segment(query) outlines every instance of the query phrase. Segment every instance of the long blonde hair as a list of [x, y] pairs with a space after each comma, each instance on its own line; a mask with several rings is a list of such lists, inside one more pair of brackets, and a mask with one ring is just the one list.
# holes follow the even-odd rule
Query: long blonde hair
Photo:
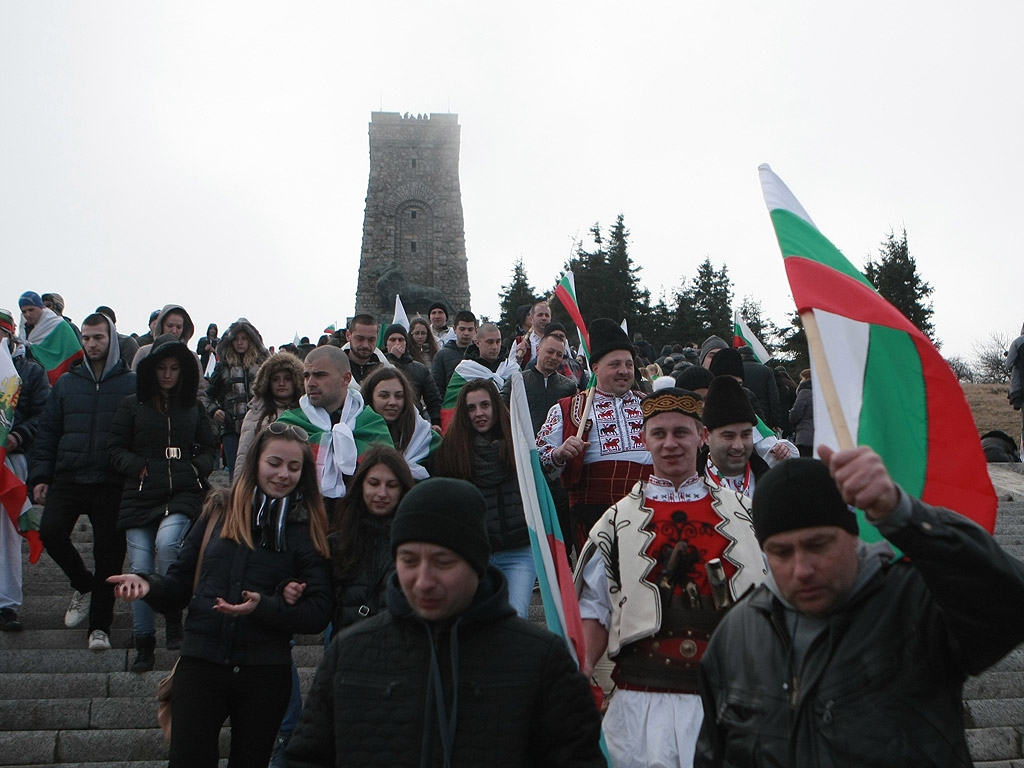
[[255, 549], [252, 531], [252, 505], [254, 493], [257, 487], [258, 465], [267, 444], [273, 440], [287, 440], [298, 443], [302, 447], [303, 465], [296, 489], [309, 516], [310, 536], [316, 550], [325, 557], [330, 557], [327, 536], [328, 524], [325, 509], [318, 485], [315, 461], [307, 441], [300, 439], [290, 428], [279, 434], [272, 434], [266, 427], [258, 435], [232, 487], [230, 497], [225, 509], [221, 537], [243, 544], [251, 549]]

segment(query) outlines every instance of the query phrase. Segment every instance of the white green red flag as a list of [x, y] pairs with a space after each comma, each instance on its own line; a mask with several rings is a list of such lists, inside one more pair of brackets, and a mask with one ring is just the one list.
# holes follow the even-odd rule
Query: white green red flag
[[37, 563], [44, 548], [37, 530], [23, 530], [22, 516], [27, 514], [32, 507], [25, 482], [15, 472], [12, 458], [7, 458], [6, 445], [8, 436], [13, 425], [14, 416], [21, 388], [21, 379], [13, 363], [8, 340], [4, 339], [0, 343], [0, 508], [0, 513], [8, 516], [15, 529], [29, 542], [30, 554], [30, 563]]
[[450, 379], [445, 391], [441, 412], [441, 422], [442, 434], [446, 432], [449, 424], [454, 414], [459, 394], [464, 386], [471, 381], [481, 379], [491, 379], [500, 391], [505, 381], [504, 373], [510, 373], [511, 369], [519, 369], [513, 364], [504, 363], [498, 372], [493, 372], [477, 361], [472, 359], [463, 359], [457, 366]]
[[771, 358], [771, 355], [749, 327], [738, 310], [734, 311], [734, 334], [733, 347], [738, 348], [744, 346], [750, 347], [755, 357], [759, 363], [766, 365]]
[[[39, 321], [33, 328], [27, 339], [33, 358], [46, 369], [51, 387], [62, 374], [68, 371], [72, 364], [83, 357], [84, 353], [78, 335], [69, 323], [49, 309], [44, 309]], [[113, 338], [112, 343], [118, 342]]]
[[577, 663], [586, 658], [583, 630], [578, 600], [554, 503], [540, 464], [522, 373], [515, 373], [512, 378], [510, 413], [515, 458], [519, 483], [548, 629], [564, 639]]
[[571, 271], [566, 271], [557, 284], [554, 293], [568, 313], [576, 326], [581, 340], [581, 348], [587, 360], [590, 360], [590, 352], [589, 335], [577, 302], [574, 276]]
[[[871, 446], [883, 459], [892, 476], [906, 492], [930, 504], [946, 507], [974, 520], [992, 532], [998, 507], [975, 424], [959, 383], [933, 343], [902, 314], [877, 293], [865, 276], [821, 233], [792, 193], [767, 164], [759, 167], [763, 193], [773, 223], [798, 312], [812, 312], [822, 339], [827, 364], [854, 444]], [[816, 373], [822, 362], [813, 359], [815, 442], [837, 448], [839, 444]], [[862, 538], [879, 538], [876, 531], [861, 520]]]

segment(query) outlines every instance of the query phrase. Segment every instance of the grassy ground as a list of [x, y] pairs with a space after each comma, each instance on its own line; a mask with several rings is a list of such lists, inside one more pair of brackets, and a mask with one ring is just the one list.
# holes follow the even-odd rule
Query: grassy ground
[[1002, 430], [1019, 442], [1022, 423], [1021, 412], [1013, 410], [1007, 399], [1008, 384], [986, 384], [964, 383], [963, 387], [966, 398], [972, 411], [979, 434], [995, 429]]

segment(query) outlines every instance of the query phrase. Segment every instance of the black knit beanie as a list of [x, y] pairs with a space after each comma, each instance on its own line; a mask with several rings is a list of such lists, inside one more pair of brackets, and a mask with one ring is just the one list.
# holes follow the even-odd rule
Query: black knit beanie
[[744, 423], [757, 424], [757, 417], [747, 395], [739, 382], [729, 376], [719, 376], [712, 381], [705, 397], [703, 413], [703, 423], [710, 430], [729, 424]]
[[486, 570], [491, 551], [485, 523], [486, 502], [479, 490], [469, 482], [451, 478], [430, 478], [419, 483], [403, 497], [397, 509], [391, 528], [391, 545], [393, 554], [402, 543], [415, 542], [433, 543], [448, 548], [463, 557], [478, 574], [482, 575]]
[[845, 503], [827, 467], [819, 460], [807, 458], [796, 458], [782, 461], [757, 481], [752, 504], [752, 517], [756, 538], [761, 546], [772, 535], [798, 529], [822, 526], [836, 526], [853, 534], [858, 534], [858, 525], [856, 516]]

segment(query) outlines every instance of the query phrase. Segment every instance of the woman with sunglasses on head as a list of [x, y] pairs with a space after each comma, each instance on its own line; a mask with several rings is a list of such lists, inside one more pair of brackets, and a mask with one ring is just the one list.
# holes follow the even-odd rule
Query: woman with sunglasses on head
[[235, 464], [241, 466], [256, 435], [268, 424], [276, 421], [279, 415], [298, 406], [299, 399], [304, 392], [303, 367], [301, 360], [291, 352], [281, 351], [269, 356], [259, 368], [253, 382], [251, 399], [241, 427]]
[[503, 572], [509, 583], [509, 600], [519, 616], [528, 619], [529, 606], [536, 575], [528, 529], [516, 472], [509, 413], [500, 397], [495, 383], [488, 378], [469, 381], [460, 391], [453, 416], [443, 442], [435, 454], [431, 463], [432, 476], [457, 478], [474, 483], [487, 500], [487, 527], [492, 551], [490, 562]]
[[362, 383], [361, 392], [364, 402], [386, 421], [395, 448], [404, 455], [414, 479], [421, 480], [429, 477], [428, 470], [422, 465], [437, 449], [441, 442], [441, 435], [431, 428], [431, 424], [417, 412], [412, 398], [410, 384], [402, 372], [394, 368], [377, 367]]
[[362, 456], [348, 492], [342, 501], [328, 537], [332, 559], [332, 585], [335, 598], [331, 632], [336, 633], [364, 618], [375, 615], [384, 609], [387, 577], [394, 569], [394, 559], [390, 543], [390, 527], [398, 504], [415, 483], [404, 458], [397, 450], [375, 445]]
[[[230, 491], [213, 491], [205, 509], [166, 576], [129, 574], [111, 577], [117, 595], [128, 600], [143, 598], [158, 611], [189, 609], [172, 695], [170, 767], [212, 768], [218, 764], [218, 738], [222, 724], [231, 717], [230, 766], [266, 766], [292, 689], [290, 641], [294, 633], [313, 634], [323, 631], [331, 616], [331, 602], [326, 517], [317, 482], [316, 468], [304, 429], [275, 421], [259, 434]], [[207, 527], [211, 531], [203, 548]]]
[[[133, 573], [167, 573], [193, 520], [199, 516], [206, 490], [205, 483], [216, 462], [216, 440], [212, 424], [197, 399], [199, 373], [188, 345], [169, 333], [156, 338], [149, 355], [139, 363], [136, 382], [137, 394], [123, 399], [115, 414], [107, 446], [111, 464], [125, 478], [117, 529], [125, 531], [130, 568]], [[130, 671], [140, 673], [152, 670], [155, 662], [156, 629], [154, 613], [146, 603], [133, 605], [133, 629], [136, 652]], [[182, 641], [182, 614], [180, 610], [165, 614], [166, 648], [178, 649]]]

